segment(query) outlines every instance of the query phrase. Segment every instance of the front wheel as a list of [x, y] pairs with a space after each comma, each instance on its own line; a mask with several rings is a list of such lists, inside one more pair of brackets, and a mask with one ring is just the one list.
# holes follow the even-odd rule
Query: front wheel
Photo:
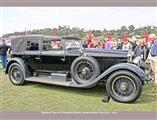
[[106, 83], [106, 89], [108, 94], [116, 101], [126, 103], [132, 102], [136, 100], [137, 100], [141, 93], [142, 89], [142, 83], [140, 79], [133, 73], [129, 71], [119, 70], [121, 71], [117, 71], [112, 74], [111, 75], [108, 79]]
[[9, 68], [9, 78], [11, 82], [15, 85], [23, 85], [24, 83], [24, 74], [21, 67], [18, 63], [12, 63]]

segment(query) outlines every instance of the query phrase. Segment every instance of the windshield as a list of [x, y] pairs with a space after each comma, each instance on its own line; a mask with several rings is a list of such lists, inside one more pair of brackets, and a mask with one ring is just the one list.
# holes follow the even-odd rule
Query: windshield
[[65, 47], [66, 49], [77, 48], [81, 48], [81, 41], [77, 40], [65, 40]]

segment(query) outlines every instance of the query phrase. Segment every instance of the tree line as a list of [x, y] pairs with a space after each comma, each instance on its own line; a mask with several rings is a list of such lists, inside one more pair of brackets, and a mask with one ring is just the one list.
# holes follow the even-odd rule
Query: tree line
[[[52, 36], [50, 35], [63, 36], [70, 36], [78, 37], [83, 39], [87, 39], [87, 35], [89, 31], [89, 30], [85, 30], [84, 28], [74, 27], [71, 28], [70, 26], [58, 26], [58, 28], [48, 28], [40, 29], [26, 30], [21, 32], [17, 32], [5, 34], [1, 37], [18, 36], [16, 35], [33, 34], [38, 34], [47, 35]], [[94, 30], [96, 29], [90, 30], [93, 35], [94, 36], [96, 37], [101, 36], [107, 37], [108, 33], [111, 33], [113, 37], [117, 38], [118, 39], [122, 39], [123, 37], [124, 32], [128, 33], [127, 34], [127, 36], [131, 36], [138, 35], [142, 37], [146, 36], [145, 35], [145, 32], [152, 33], [156, 34], [157, 36], [157, 26], [146, 26], [138, 28], [135, 28], [134, 24], [129, 26], [121, 26], [121, 28], [119, 29], [108, 30], [104, 28], [103, 30]]]

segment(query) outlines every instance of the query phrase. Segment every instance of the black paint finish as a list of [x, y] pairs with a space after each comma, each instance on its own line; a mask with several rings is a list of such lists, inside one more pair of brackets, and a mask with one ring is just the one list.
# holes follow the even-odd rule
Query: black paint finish
[[[72, 63], [74, 60], [76, 58], [82, 55], [79, 53], [80, 48], [77, 48], [65, 49], [65, 41], [73, 39], [77, 41], [79, 40], [80, 41], [79, 39], [70, 37], [61, 37], [45, 36], [47, 37], [40, 35], [24, 35], [26, 36], [17, 37], [13, 39], [12, 40], [12, 48], [13, 52], [12, 57], [17, 57], [23, 59], [23, 60], [31, 71], [38, 71], [36, 70], [45, 71], [69, 71]], [[94, 49], [86, 49], [84, 50], [87, 56], [91, 56], [95, 58], [98, 62], [99, 63], [101, 72], [102, 72], [106, 69], [115, 64], [123, 62], [127, 62], [127, 55], [128, 51], [116, 50], [95, 49]], [[43, 39], [46, 39], [44, 38], [54, 40], [56, 39], [61, 41], [61, 43], [62, 49], [47, 51], [45, 51], [41, 48], [43, 48]], [[28, 40], [38, 44], [39, 46], [38, 45], [39, 50], [32, 50], [28, 51], [26, 48], [27, 44], [26, 44]]]

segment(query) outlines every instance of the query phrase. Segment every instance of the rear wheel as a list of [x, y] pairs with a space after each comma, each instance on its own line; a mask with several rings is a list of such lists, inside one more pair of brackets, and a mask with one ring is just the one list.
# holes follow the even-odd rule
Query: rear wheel
[[71, 74], [73, 78], [77, 83], [81, 84], [94, 80], [100, 73], [99, 65], [97, 61], [94, 58], [90, 57], [79, 57], [75, 59], [71, 66]]
[[142, 89], [142, 83], [140, 79], [133, 73], [129, 71], [119, 70], [121, 71], [117, 71], [112, 74], [111, 75], [108, 79], [106, 85], [107, 92], [115, 101], [122, 102], [126, 103], [135, 101], [136, 100], [137, 100], [141, 93]]
[[18, 63], [12, 63], [9, 68], [9, 78], [11, 82], [15, 85], [23, 85], [24, 83], [24, 74], [21, 67]]

